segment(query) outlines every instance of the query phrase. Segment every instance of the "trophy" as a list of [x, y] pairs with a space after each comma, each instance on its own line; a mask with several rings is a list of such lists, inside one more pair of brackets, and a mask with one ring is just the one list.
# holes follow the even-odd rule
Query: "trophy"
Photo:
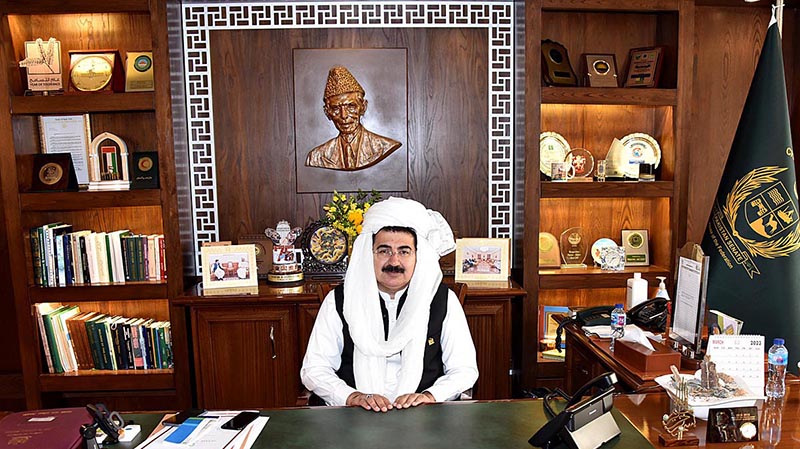
[[45, 42], [40, 37], [33, 41], [24, 41], [25, 58], [19, 62], [19, 67], [26, 69], [26, 79], [27, 87], [25, 95], [50, 95], [63, 93], [61, 61], [61, 42], [52, 37]]
[[301, 249], [294, 247], [294, 241], [302, 234], [303, 229], [299, 227], [291, 228], [289, 222], [285, 220], [280, 220], [275, 228], [268, 228], [264, 231], [266, 236], [271, 239], [273, 243], [272, 256], [273, 265], [267, 276], [268, 282], [279, 283], [289, 283], [298, 282], [303, 280], [302, 262], [303, 257]]
[[586, 268], [585, 260], [588, 250], [587, 244], [581, 227], [571, 227], [561, 233], [560, 240], [561, 256], [563, 261], [562, 268]]

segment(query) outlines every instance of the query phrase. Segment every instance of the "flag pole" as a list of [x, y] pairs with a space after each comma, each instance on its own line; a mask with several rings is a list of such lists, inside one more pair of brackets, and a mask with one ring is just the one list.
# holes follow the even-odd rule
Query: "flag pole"
[[783, 0], [776, 0], [774, 5], [772, 5], [772, 16], [770, 24], [774, 21], [776, 21], [778, 25], [779, 33], [782, 37], [783, 13], [784, 6], [785, 4]]

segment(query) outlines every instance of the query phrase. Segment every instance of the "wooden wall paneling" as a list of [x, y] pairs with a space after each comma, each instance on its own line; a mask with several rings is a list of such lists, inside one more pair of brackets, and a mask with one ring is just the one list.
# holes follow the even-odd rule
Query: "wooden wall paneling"
[[687, 240], [699, 242], [703, 236], [711, 208], [756, 66], [770, 18], [769, 8], [727, 8], [698, 6], [695, 10], [696, 23], [703, 25], [695, 27], [695, 50], [694, 95], [692, 99], [691, 126], [687, 132], [690, 166], [689, 170], [687, 214]]
[[[484, 236], [488, 233], [487, 200], [488, 123], [486, 30], [475, 29], [421, 29], [366, 29], [242, 30], [213, 32], [211, 49], [214, 107], [217, 182], [220, 239], [236, 239], [239, 235], [256, 233], [284, 218], [299, 226], [319, 218], [322, 205], [330, 199], [330, 194], [296, 194], [292, 57], [292, 48], [361, 48], [408, 47], [408, 109], [409, 192], [385, 192], [383, 196], [396, 195], [411, 197], [442, 213], [460, 236]], [[478, 198], [477, 205], [463, 208], [463, 198]], [[471, 180], [453, 188], [454, 179]], [[319, 86], [321, 107], [323, 86]], [[378, 92], [367, 92], [367, 99]]]
[[612, 305], [615, 303], [624, 303], [626, 299], [626, 287], [623, 283], [619, 288], [591, 289], [578, 289], [564, 290], [560, 289], [550, 290], [542, 290], [539, 295], [541, 304], [559, 306], [566, 306], [587, 307], [603, 305]]
[[651, 210], [650, 221], [648, 226], [650, 243], [649, 251], [651, 264], [657, 265], [666, 268], [670, 268], [674, 262], [671, 243], [677, 230], [673, 227], [670, 224], [673, 211], [671, 205], [675, 203], [667, 198], [662, 198], [651, 201]]
[[157, 144], [157, 133], [153, 132], [157, 126], [155, 115], [151, 112], [141, 112], [124, 114], [114, 113], [96, 113], [90, 114], [91, 132], [93, 138], [104, 132], [109, 132], [118, 136], [126, 143], [129, 153], [141, 151], [156, 151], [158, 147]]

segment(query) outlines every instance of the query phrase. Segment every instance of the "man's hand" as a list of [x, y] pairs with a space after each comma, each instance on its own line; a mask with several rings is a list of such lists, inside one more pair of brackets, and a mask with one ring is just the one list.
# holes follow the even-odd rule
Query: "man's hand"
[[377, 412], [386, 412], [394, 407], [392, 404], [386, 397], [376, 394], [367, 394], [356, 391], [352, 393], [347, 399], [346, 404], [348, 406], [359, 406], [367, 410], [371, 410]]
[[397, 409], [401, 409], [405, 408], [414, 407], [424, 403], [430, 403], [435, 402], [435, 398], [427, 390], [422, 393], [414, 393], [402, 395], [398, 397], [395, 401], [394, 405]]

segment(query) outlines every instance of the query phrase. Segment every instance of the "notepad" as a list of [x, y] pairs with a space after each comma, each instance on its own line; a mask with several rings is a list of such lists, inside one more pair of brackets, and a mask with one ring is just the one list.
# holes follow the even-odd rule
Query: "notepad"
[[167, 437], [165, 441], [172, 443], [181, 443], [187, 439], [198, 427], [203, 421], [203, 417], [190, 417], [183, 423], [173, 432]]
[[752, 392], [758, 395], [763, 394], [765, 381], [764, 372], [765, 337], [761, 335], [710, 335], [708, 344], [707, 353], [715, 364], [718, 373], [724, 373], [740, 379], [747, 385]]

